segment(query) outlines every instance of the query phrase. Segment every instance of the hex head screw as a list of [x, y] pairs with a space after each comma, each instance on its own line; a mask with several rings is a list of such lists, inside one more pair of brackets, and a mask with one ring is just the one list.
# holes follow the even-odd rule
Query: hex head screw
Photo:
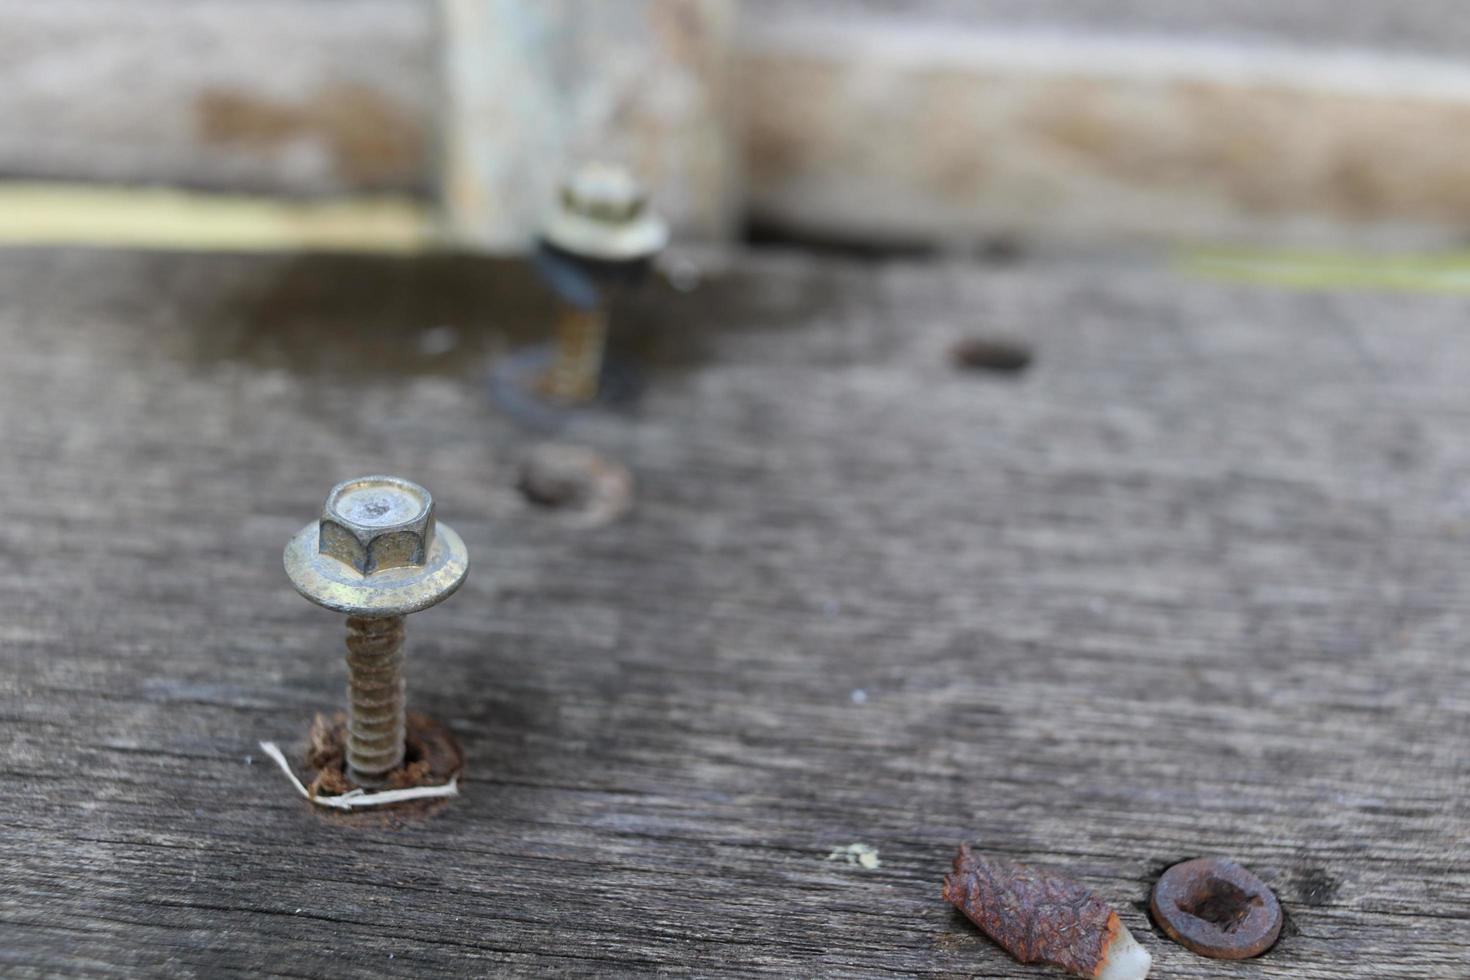
[[625, 168], [598, 163], [584, 166], [562, 185], [557, 207], [544, 226], [536, 259], [539, 271], [558, 299], [553, 363], [539, 383], [540, 392], [551, 401], [573, 404], [587, 403], [598, 395], [606, 344], [609, 292], [613, 287], [638, 280], [653, 257], [667, 244], [668, 228], [648, 207], [647, 193]]
[[363, 786], [380, 786], [388, 774], [403, 765], [405, 749], [404, 616], [441, 602], [459, 588], [468, 572], [468, 555], [462, 540], [449, 526], [435, 523], [433, 498], [422, 486], [397, 477], [369, 476], [340, 483], [328, 494], [318, 520], [306, 526], [287, 543], [284, 556], [285, 568], [294, 586], [306, 599], [346, 615], [349, 682], [347, 763], [350, 777]]

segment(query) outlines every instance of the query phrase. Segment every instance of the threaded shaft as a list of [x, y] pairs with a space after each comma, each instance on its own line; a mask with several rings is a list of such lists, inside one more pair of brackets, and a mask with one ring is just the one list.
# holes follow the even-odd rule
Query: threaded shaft
[[574, 403], [590, 401], [597, 396], [604, 356], [607, 326], [607, 313], [601, 308], [586, 310], [564, 305], [558, 312], [554, 360], [543, 382], [545, 394], [555, 400]]
[[377, 618], [348, 617], [347, 622], [347, 661], [349, 673], [349, 697], [347, 759], [350, 774], [361, 784], [370, 785], [380, 783], [386, 774], [402, 765], [405, 751], [405, 711], [403, 665], [405, 623], [403, 615]]

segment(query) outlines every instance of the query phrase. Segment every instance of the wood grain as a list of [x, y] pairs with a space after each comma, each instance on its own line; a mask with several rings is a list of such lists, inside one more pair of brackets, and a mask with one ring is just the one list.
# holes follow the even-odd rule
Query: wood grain
[[0, 171], [10, 176], [146, 185], [167, 184], [214, 189], [328, 197], [367, 192], [426, 193], [432, 182], [435, 106], [439, 98], [435, 5], [376, 0], [343, 0], [306, 4], [284, 0], [192, 0], [184, 4], [158, 0], [65, 0], [45, 4], [0, 0], [5, 29], [0, 34], [0, 109], [8, 123], [0, 132]]
[[[1414, 978], [1470, 976], [1470, 656], [1470, 341], [1461, 300], [1402, 295], [1290, 293], [1190, 281], [1150, 265], [859, 263], [766, 253], [714, 260], [692, 293], [652, 292], [621, 312], [614, 328], [649, 367], [649, 389], [636, 414], [598, 418], [563, 434], [629, 465], [639, 483], [634, 511], [613, 526], [580, 531], [519, 499], [515, 465], [537, 439], [495, 412], [484, 391], [487, 359], [545, 324], [546, 302], [518, 266], [459, 259], [279, 258], [26, 251], [0, 253], [0, 597], [0, 972], [7, 976], [484, 975], [1047, 976], [1011, 962], [938, 897], [957, 843], [1072, 874], [1110, 900], [1166, 977]], [[460, 595], [409, 622], [409, 703], [453, 727], [469, 760], [463, 797], [428, 821], [348, 824], [309, 810], [256, 748], [257, 739], [300, 740], [313, 715], [343, 703], [342, 622], [292, 593], [280, 551], [337, 479], [382, 469], [422, 481], [468, 544], [475, 567]], [[1144, 911], [1151, 882], [1167, 864], [1204, 853], [1233, 856], [1277, 890], [1290, 922], [1276, 950], [1245, 967], [1199, 959], [1151, 930]], [[974, 332], [1020, 336], [1037, 351], [1029, 372], [1004, 378], [955, 370], [947, 346]], [[853, 842], [878, 849], [878, 869], [827, 858]]]

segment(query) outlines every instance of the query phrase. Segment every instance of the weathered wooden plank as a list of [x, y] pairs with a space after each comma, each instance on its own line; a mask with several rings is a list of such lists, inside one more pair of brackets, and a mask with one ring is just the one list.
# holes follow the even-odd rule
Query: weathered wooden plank
[[1106, 241], [1118, 239], [1280, 241], [1341, 248], [1344, 242], [1437, 245], [1456, 242], [1470, 217], [1470, 201], [1457, 191], [1470, 111], [1470, 76], [1460, 60], [1218, 39], [1025, 31], [896, 20], [889, 24], [825, 18], [779, 22], [751, 32], [742, 55], [751, 210], [758, 220], [790, 233], [900, 242], [1004, 238]]
[[[1242, 968], [1196, 958], [1152, 932], [1141, 909], [1154, 876], [1171, 861], [1203, 853], [1232, 854], [1276, 888], [1292, 921], [1278, 949], [1248, 968], [1262, 978], [1463, 976], [1470, 946], [1467, 786], [1470, 476], [1470, 341], [1459, 300], [1279, 292], [1197, 282], [1141, 266], [856, 264], [757, 254], [711, 263], [699, 289], [643, 296], [620, 322], [654, 370], [641, 409], [568, 434], [629, 464], [640, 482], [634, 512], [600, 531], [577, 531], [518, 499], [514, 465], [533, 439], [493, 411], [483, 385], [487, 357], [544, 321], [546, 303], [518, 266], [451, 259], [277, 258], [16, 251], [0, 253], [0, 596], [0, 768], [0, 969], [6, 976], [577, 974], [1042, 976], [1010, 963], [937, 897], [956, 842], [1071, 871], [1113, 901], [1166, 977], [1235, 977]], [[470, 759], [464, 797], [429, 822], [349, 828], [309, 811], [253, 747], [259, 738], [291, 739], [342, 697], [341, 623], [290, 592], [279, 551], [335, 479], [382, 468], [423, 480], [477, 562], [463, 593], [410, 624], [410, 702], [452, 724]], [[1013, 333], [1035, 346], [1037, 363], [1019, 379], [956, 372], [944, 359], [950, 340], [973, 331]], [[877, 847], [882, 867], [869, 871], [825, 858], [855, 840]]]
[[60, 0], [43, 4], [1, 0], [0, 60], [5, 78], [0, 105], [8, 124], [0, 130], [0, 173], [11, 176], [170, 184], [321, 195], [370, 190], [427, 191], [431, 185], [433, 118], [438, 90], [434, 5], [380, 0], [335, 0], [326, 4], [286, 0], [191, 0], [187, 4], [162, 0]]
[[152, 184], [323, 196], [391, 190], [444, 201], [442, 229], [462, 242], [513, 250], [524, 242], [559, 171], [582, 156], [620, 156], [654, 184], [659, 206], [687, 236], [728, 238], [750, 213], [768, 231], [804, 237], [973, 242], [1004, 236], [1100, 240], [1119, 237], [1428, 245], [1460, 241], [1470, 210], [1461, 175], [1470, 89], [1464, 65], [1470, 34], [1453, 0], [1416, 0], [1386, 8], [1376, 0], [1282, 4], [1265, 0], [841, 0], [747, 0], [735, 31], [727, 0], [635, 0], [587, 5], [490, 1], [294, 0], [0, 0], [0, 176]]

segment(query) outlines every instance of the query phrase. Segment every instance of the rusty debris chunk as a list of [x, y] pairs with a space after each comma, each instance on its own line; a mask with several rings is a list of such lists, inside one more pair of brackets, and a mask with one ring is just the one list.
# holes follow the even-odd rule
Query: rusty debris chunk
[[1080, 883], [1030, 867], [977, 854], [962, 844], [954, 858], [953, 871], [944, 878], [943, 895], [994, 941], [1022, 963], [1052, 965], [1092, 980], [1140, 980], [1147, 977], [1152, 958], [1133, 938], [1114, 911], [1103, 900]]

